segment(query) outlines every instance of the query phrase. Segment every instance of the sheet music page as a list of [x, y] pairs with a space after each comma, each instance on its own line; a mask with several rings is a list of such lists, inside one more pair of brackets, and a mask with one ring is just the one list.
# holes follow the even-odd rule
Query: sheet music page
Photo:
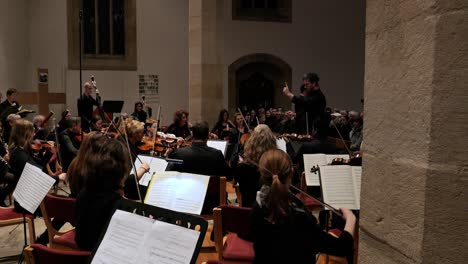
[[55, 179], [51, 177], [43, 172], [37, 167], [27, 162], [22, 173], [15, 189], [13, 193], [14, 198], [21, 206], [32, 214], [36, 211], [40, 204], [55, 182]]
[[156, 206], [180, 212], [195, 214], [200, 214], [202, 210], [210, 176], [170, 171], [168, 172], [158, 172], [154, 174], [148, 189], [145, 199], [145, 203]]
[[320, 166], [320, 172], [322, 187], [322, 193], [324, 201], [325, 202], [338, 209], [338, 208], [359, 209], [359, 205], [358, 200], [356, 196], [351, 166], [345, 165], [332, 165], [328, 166]]
[[304, 154], [303, 157], [306, 182], [307, 186], [320, 186], [320, 182], [319, 178], [318, 173], [312, 173], [311, 170], [312, 167], [317, 166], [327, 165], [327, 159], [325, 154]]
[[100, 264], [115, 263], [129, 264], [136, 263], [134, 259], [138, 257], [138, 252], [143, 245], [155, 220], [135, 214], [120, 210], [116, 210], [110, 222], [106, 232], [92, 261], [92, 263]]
[[347, 154], [327, 154], [326, 156], [326, 160], [327, 160], [325, 165], [328, 165], [332, 163], [333, 159], [338, 158], [346, 159], [350, 159], [349, 155]]
[[152, 226], [151, 231], [139, 253], [139, 259], [136, 263], [152, 263], [177, 264], [190, 263], [192, 257], [195, 250], [200, 233], [194, 230], [160, 221], [155, 221]]
[[276, 139], [277, 148], [285, 152], [286, 154], [287, 152], [286, 141], [282, 138], [278, 138], [280, 139]]
[[357, 199], [357, 200], [359, 207], [360, 208], [361, 182], [362, 171], [362, 167], [360, 166], [351, 166], [352, 170], [352, 175], [354, 183], [355, 188], [355, 192]]
[[223, 154], [224, 157], [226, 152], [228, 142], [223, 140], [208, 140], [207, 142], [207, 146], [220, 150]]
[[150, 170], [141, 177], [139, 181], [139, 184], [144, 186], [148, 186], [149, 182], [151, 179], [152, 175], [156, 172], [160, 172], [165, 171], [168, 165], [168, 162], [164, 159], [148, 156], [142, 155], [138, 155], [138, 158], [136, 159], [134, 164], [136, 169], [138, 169], [141, 165], [141, 164], [140, 160], [150, 165]]

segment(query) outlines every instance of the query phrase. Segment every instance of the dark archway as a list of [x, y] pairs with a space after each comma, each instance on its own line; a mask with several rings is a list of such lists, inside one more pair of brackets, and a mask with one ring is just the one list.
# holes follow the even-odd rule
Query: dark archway
[[234, 62], [229, 67], [228, 72], [229, 76], [228, 91], [229, 98], [228, 103], [230, 111], [234, 111], [238, 107], [258, 108], [260, 106], [281, 106], [286, 109], [289, 109], [291, 105], [288, 99], [282, 95], [282, 88], [285, 81], [291, 84], [292, 76], [292, 70], [288, 63], [272, 54], [253, 54], [242, 57]]

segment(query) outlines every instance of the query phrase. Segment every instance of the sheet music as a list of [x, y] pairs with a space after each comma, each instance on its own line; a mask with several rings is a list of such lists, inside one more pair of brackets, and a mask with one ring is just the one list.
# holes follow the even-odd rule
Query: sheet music
[[180, 212], [195, 214], [200, 214], [202, 210], [210, 176], [170, 171], [168, 172], [158, 172], [154, 174], [148, 189], [145, 199], [145, 203], [156, 206]]
[[190, 263], [192, 257], [195, 250], [200, 233], [194, 230], [179, 226], [159, 221], [154, 221], [150, 234], [146, 239], [145, 246], [141, 248], [139, 255], [140, 256], [139, 261], [134, 263], [149, 263], [177, 264]]
[[303, 157], [304, 163], [304, 167], [306, 179], [306, 185], [309, 186], [320, 186], [320, 181], [318, 175], [318, 171], [317, 173], [313, 173], [311, 172], [311, 168], [315, 166], [322, 166], [331, 164], [332, 160], [336, 158], [342, 158], [349, 159], [349, 155], [333, 154], [304, 154]]
[[225, 155], [228, 141], [220, 140], [208, 140], [207, 142], [207, 146], [220, 150], [223, 154], [224, 157]]
[[286, 142], [283, 138], [278, 138], [280, 139], [276, 139], [277, 148], [287, 153]]
[[355, 209], [359, 210], [359, 197], [356, 197], [356, 194], [354, 182], [352, 175], [352, 171], [351, 166], [345, 165], [333, 165], [331, 166], [321, 166], [320, 171], [322, 192], [323, 198], [325, 203], [327, 203], [336, 208], [342, 208]]
[[93, 259], [92, 263], [100, 264], [109, 263], [123, 264], [138, 263], [189, 263], [195, 250], [196, 245], [200, 232], [175, 225], [155, 220], [139, 215], [120, 210], [116, 210], [110, 222], [105, 235]]
[[14, 199], [18, 202], [21, 206], [32, 214], [36, 211], [40, 204], [55, 182], [55, 179], [44, 173], [39, 168], [27, 162], [24, 168], [13, 194]]
[[355, 191], [358, 203], [359, 208], [360, 208], [360, 204], [361, 186], [362, 166], [351, 166], [352, 172], [353, 182], [354, 180]]
[[104, 237], [91, 263], [101, 264], [114, 263], [130, 264], [135, 263], [135, 258], [138, 257], [138, 251], [148, 236], [148, 232], [151, 228], [154, 220], [149, 218], [127, 212], [126, 211], [116, 210], [110, 222]]
[[139, 184], [144, 186], [148, 186], [149, 182], [151, 179], [152, 175], [156, 172], [160, 172], [165, 171], [168, 165], [168, 162], [164, 159], [148, 156], [142, 155], [138, 155], [138, 157], [135, 161], [134, 165], [137, 170], [141, 165], [140, 159], [143, 162], [145, 162], [150, 165], [150, 170], [141, 177], [139, 181]]

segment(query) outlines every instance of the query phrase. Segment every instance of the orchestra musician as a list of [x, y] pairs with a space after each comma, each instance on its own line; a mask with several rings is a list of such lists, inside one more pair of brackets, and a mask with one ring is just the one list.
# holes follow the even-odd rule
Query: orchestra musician
[[9, 142], [10, 138], [10, 133], [11, 135], [12, 128], [16, 123], [16, 121], [21, 119], [21, 116], [17, 114], [9, 114], [6, 119], [6, 122], [4, 122], [3, 131], [3, 138], [5, 142]]
[[[20, 106], [16, 99], [18, 93], [17, 89], [13, 88], [11, 88], [7, 90], [6, 95], [7, 96], [6, 100], [1, 103], [0, 104], [0, 116], [3, 116], [4, 119], [7, 116], [4, 116], [4, 113], [6, 111], [11, 107], [16, 107], [14, 108], [19, 109]], [[19, 111], [15, 111], [15, 113], [17, 112]], [[2, 122], [5, 120], [1, 120]]]
[[76, 156], [80, 147], [81, 143], [82, 136], [81, 131], [82, 133], [81, 126], [81, 119], [78, 117], [71, 117], [67, 122], [67, 129], [61, 132], [59, 136], [60, 144], [60, 150], [62, 158], [62, 166], [64, 171], [66, 171], [71, 162]]
[[131, 115], [133, 118], [141, 122], [145, 123], [148, 117], [147, 113], [143, 110], [144, 106], [142, 102], [136, 102], [134, 107], [134, 111]]
[[348, 256], [348, 261], [353, 259], [353, 240], [356, 217], [349, 209], [341, 209], [345, 223], [344, 230], [339, 237], [335, 237], [323, 231], [321, 227], [317, 224], [317, 220], [289, 190], [293, 173], [292, 163], [287, 154], [280, 150], [274, 149], [264, 153], [260, 159], [259, 164], [262, 186], [256, 197], [255, 203], [251, 214], [255, 259], [254, 263], [315, 263], [317, 252], [339, 256]]
[[93, 87], [90, 82], [85, 82], [83, 88], [83, 92], [82, 96], [78, 99], [77, 103], [78, 109], [78, 115], [81, 119], [81, 126], [84, 131], [88, 131], [91, 125], [91, 121], [93, 114], [93, 107], [95, 106], [100, 107], [100, 98], [98, 90], [96, 88], [96, 100], [92, 95], [93, 91]]
[[213, 128], [212, 127], [211, 133], [215, 134], [219, 139], [225, 139], [229, 137], [231, 129], [232, 129], [236, 126], [229, 120], [229, 112], [225, 109], [224, 109], [220, 111], [218, 118], [218, 120]]
[[261, 124], [255, 128], [246, 142], [244, 148], [244, 157], [239, 159], [239, 163], [237, 165], [233, 165], [234, 169], [234, 177], [239, 184], [239, 188], [242, 198], [241, 203], [243, 207], [251, 207], [254, 203], [257, 191], [260, 190], [260, 176], [257, 165], [262, 155], [268, 150], [277, 148], [276, 142], [276, 138], [268, 126]]
[[327, 125], [325, 122], [325, 117], [326, 99], [319, 86], [319, 76], [315, 73], [308, 73], [303, 76], [303, 84], [305, 89], [303, 95], [294, 95], [289, 89], [287, 83], [282, 92], [295, 104], [297, 117], [297, 126], [299, 134], [311, 134], [315, 129], [318, 138], [326, 137]]
[[45, 116], [41, 115], [37, 115], [33, 118], [34, 132], [34, 139], [42, 140], [46, 140], [48, 132], [47, 131], [44, 127]]
[[230, 141], [230, 143], [235, 144], [239, 144], [240, 139], [246, 132], [247, 134], [249, 130], [248, 129], [245, 125], [245, 123], [241, 114], [240, 113], [236, 113], [236, 114], [234, 117], [235, 124], [234, 129], [231, 130]]
[[68, 121], [71, 117], [70, 109], [69, 111], [68, 109], [63, 112], [62, 112], [60, 121], [58, 123], [58, 127], [56, 129], [57, 133], [59, 134], [63, 131], [67, 129], [67, 119]]
[[90, 131], [102, 132], [102, 128], [103, 122], [101, 116], [97, 115], [93, 115], [92, 119], [91, 120], [91, 124]]
[[179, 137], [185, 139], [191, 136], [190, 126], [191, 126], [188, 121], [188, 115], [189, 115], [187, 111], [181, 109], [181, 110], [176, 111], [174, 114], [173, 122], [168, 128], [166, 132], [169, 134], [173, 134], [177, 137]]
[[112, 215], [116, 202], [123, 199], [123, 191], [125, 179], [131, 167], [126, 148], [120, 140], [111, 138], [104, 138], [106, 139], [96, 141], [95, 144], [87, 154], [87, 160], [83, 162], [81, 167], [77, 167], [79, 171], [78, 174], [83, 176], [85, 180], [82, 188], [78, 195], [76, 202], [76, 230], [75, 241], [79, 248], [83, 250], [92, 251], [95, 247], [108, 222]]

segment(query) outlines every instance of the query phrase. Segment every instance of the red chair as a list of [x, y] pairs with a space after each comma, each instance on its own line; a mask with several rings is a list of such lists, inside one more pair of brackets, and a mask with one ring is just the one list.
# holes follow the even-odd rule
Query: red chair
[[92, 253], [87, 251], [65, 250], [50, 248], [40, 244], [33, 244], [25, 248], [23, 252], [24, 252], [26, 263], [31, 264], [40, 264], [44, 263], [51, 264], [60, 264], [64, 263], [71, 264], [80, 264], [89, 263], [89, 259]]
[[[219, 261], [226, 263], [252, 263], [254, 259], [254, 254], [253, 243], [239, 237], [238, 234], [246, 235], [250, 235], [250, 218], [251, 208], [247, 208], [225, 205], [214, 209], [214, 233], [215, 245], [217, 249]], [[223, 243], [224, 233], [228, 233], [225, 243]]]
[[[10, 207], [6, 208], [0, 207], [0, 227], [6, 226], [23, 224], [23, 215], [19, 213], [15, 212], [13, 207]], [[35, 231], [34, 218], [36, 218], [32, 215], [28, 214], [26, 216], [26, 222], [28, 226], [30, 244], [34, 243], [34, 242], [36, 238]]]
[[47, 194], [40, 206], [43, 218], [48, 231], [49, 241], [50, 247], [60, 249], [73, 249], [77, 250], [79, 249], [75, 242], [75, 232], [74, 228], [65, 232], [61, 232], [53, 227], [52, 222], [52, 218], [63, 222], [67, 222], [74, 226], [75, 226], [75, 199], [71, 198], [60, 197], [49, 194]]

